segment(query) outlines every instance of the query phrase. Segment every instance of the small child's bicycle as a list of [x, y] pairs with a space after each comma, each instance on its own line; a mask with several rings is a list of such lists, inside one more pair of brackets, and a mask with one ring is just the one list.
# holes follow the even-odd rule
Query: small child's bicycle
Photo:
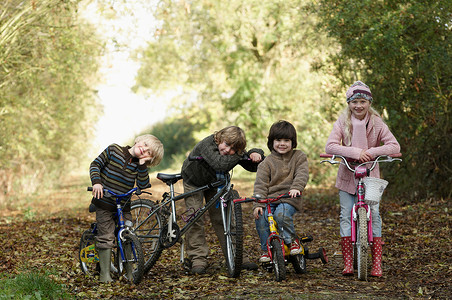
[[[137, 195], [141, 194], [140, 189], [136, 187], [124, 194], [117, 194], [104, 188], [104, 195], [107, 197], [115, 196], [117, 208], [116, 218], [116, 227], [115, 231], [116, 243], [116, 251], [112, 251], [112, 258], [111, 271], [117, 274], [120, 279], [122, 275], [127, 281], [133, 281], [136, 285], [142, 280], [144, 273], [144, 260], [142, 246], [140, 241], [136, 235], [132, 232], [133, 223], [128, 220], [124, 221], [123, 213], [121, 204], [121, 200], [127, 197], [130, 202], [130, 198], [133, 193]], [[96, 275], [100, 273], [99, 256], [95, 245], [96, 243], [95, 238], [97, 234], [97, 223], [92, 223], [90, 228], [83, 233], [80, 241], [79, 256], [80, 267], [84, 273], [90, 276]], [[90, 205], [90, 212], [95, 212], [95, 205]], [[87, 191], [92, 191], [92, 187], [88, 187]]]
[[291, 262], [297, 274], [303, 274], [307, 272], [306, 259], [321, 259], [322, 263], [326, 264], [328, 260], [325, 250], [321, 247], [319, 249], [317, 253], [309, 253], [308, 247], [306, 243], [310, 242], [314, 239], [310, 236], [304, 236], [299, 239], [301, 248], [301, 252], [296, 255], [290, 255], [290, 250], [288, 246], [280, 236], [278, 232], [278, 227], [271, 211], [271, 203], [281, 199], [290, 197], [287, 193], [274, 198], [268, 198], [266, 199], [256, 196], [249, 198], [233, 199], [234, 203], [257, 202], [266, 204], [270, 234], [267, 240], [267, 246], [268, 254], [270, 258], [270, 262], [266, 263], [262, 263], [263, 268], [270, 272], [274, 271], [276, 281], [279, 282], [286, 279], [286, 264]]
[[[337, 155], [321, 154], [320, 157], [330, 159], [321, 161], [321, 163], [327, 162], [331, 164], [344, 164], [348, 170], [354, 173], [354, 177], [358, 179], [357, 188], [357, 203], [353, 206], [351, 214], [351, 239], [353, 244], [354, 252], [353, 258], [354, 264], [354, 268], [358, 269], [358, 280], [367, 280], [367, 270], [368, 248], [369, 244], [373, 242], [372, 225], [372, 218], [370, 206], [379, 203], [382, 194], [388, 182], [378, 178], [368, 177], [370, 173], [376, 166], [380, 162], [387, 162], [402, 161], [398, 157], [402, 155], [399, 153], [389, 156], [385, 155], [379, 156], [374, 160], [362, 163], [354, 167], [350, 165], [351, 160], [341, 155]], [[367, 164], [371, 164], [370, 168], [365, 167]], [[340, 158], [342, 161], [337, 161], [336, 158]]]

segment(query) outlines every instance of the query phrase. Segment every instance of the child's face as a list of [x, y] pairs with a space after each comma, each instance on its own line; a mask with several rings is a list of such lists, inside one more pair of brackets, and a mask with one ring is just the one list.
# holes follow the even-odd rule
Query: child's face
[[218, 148], [220, 155], [234, 155], [236, 153], [235, 149], [234, 149], [229, 145], [225, 142], [223, 142], [218, 145]]
[[277, 153], [281, 154], [285, 154], [292, 150], [292, 140], [288, 139], [275, 139], [273, 142], [273, 148]]
[[132, 156], [133, 156], [141, 160], [142, 159], [146, 161], [151, 159], [153, 157], [153, 153], [152, 150], [148, 144], [144, 141], [140, 141], [136, 143], [135, 144], [132, 148]]
[[368, 100], [360, 98], [361, 99], [356, 99], [348, 103], [349, 108], [351, 111], [354, 117], [360, 120], [362, 120], [366, 115], [372, 103]]

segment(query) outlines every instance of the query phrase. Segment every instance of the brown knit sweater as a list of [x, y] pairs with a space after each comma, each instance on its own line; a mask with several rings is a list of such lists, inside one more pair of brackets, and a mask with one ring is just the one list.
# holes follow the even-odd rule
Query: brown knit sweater
[[[274, 151], [261, 162], [258, 167], [254, 189], [254, 194], [267, 198], [273, 198], [285, 193], [287, 193], [292, 189], [303, 191], [308, 181], [309, 177], [308, 161], [305, 153], [300, 150], [293, 150], [283, 155], [279, 154]], [[282, 198], [278, 203], [288, 203], [295, 207], [299, 211], [301, 210], [302, 202], [300, 197], [296, 198]], [[266, 206], [264, 204], [254, 203], [253, 209], [258, 206], [262, 207]]]

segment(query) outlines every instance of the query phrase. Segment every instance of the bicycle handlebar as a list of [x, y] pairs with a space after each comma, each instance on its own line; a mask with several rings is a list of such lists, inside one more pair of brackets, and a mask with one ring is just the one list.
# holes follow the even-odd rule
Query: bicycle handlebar
[[[328, 160], [323, 160], [319, 163], [329, 162], [327, 163], [334, 164], [344, 164], [347, 168], [349, 170], [352, 172], [356, 171], [350, 166], [349, 162], [356, 162], [358, 161], [342, 156], [342, 155], [320, 154], [320, 157], [325, 158], [331, 158]], [[379, 162], [386, 162], [403, 161], [399, 157], [403, 156], [400, 152], [395, 154], [389, 155], [382, 155], [378, 156], [375, 160], [373, 160], [366, 162], [361, 163], [357, 166], [359, 167], [363, 166], [367, 164], [372, 164], [370, 168], [369, 167], [369, 171], [372, 171]], [[341, 162], [334, 159], [339, 158], [344, 162]]]
[[[134, 193], [134, 191], [136, 195], [140, 195], [142, 192], [139, 187], [136, 187], [123, 194], [117, 194], [112, 191], [109, 190], [104, 188], [104, 196], [108, 197], [110, 196], [114, 196], [119, 198], [126, 197]], [[91, 187], [87, 187], [87, 191], [93, 191], [93, 188]]]
[[[252, 197], [246, 198], [248, 197], [236, 199], [233, 200], [234, 204], [235, 203], [258, 202], [256, 203], [269, 203], [277, 201], [281, 199], [282, 198], [290, 198], [290, 196], [287, 192], [286, 194], [279, 195], [278, 197], [272, 198], [263, 198], [258, 196], [260, 195], [256, 195]], [[294, 198], [302, 197], [301, 196], [301, 195], [298, 196]]]

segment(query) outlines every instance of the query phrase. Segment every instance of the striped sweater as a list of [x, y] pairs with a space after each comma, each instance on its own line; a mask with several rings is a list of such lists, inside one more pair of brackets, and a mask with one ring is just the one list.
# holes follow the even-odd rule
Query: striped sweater
[[[126, 193], [136, 185], [141, 189], [150, 187], [148, 171], [146, 165], [139, 165], [138, 159], [131, 156], [129, 152], [130, 146], [122, 147], [116, 144], [111, 144], [90, 164], [90, 176], [92, 185], [101, 183], [104, 188], [119, 194]], [[101, 199], [97, 199], [93, 198], [92, 203], [98, 207], [107, 210], [116, 211], [115, 198], [104, 197]], [[126, 211], [130, 210], [130, 202], [124, 209]]]

